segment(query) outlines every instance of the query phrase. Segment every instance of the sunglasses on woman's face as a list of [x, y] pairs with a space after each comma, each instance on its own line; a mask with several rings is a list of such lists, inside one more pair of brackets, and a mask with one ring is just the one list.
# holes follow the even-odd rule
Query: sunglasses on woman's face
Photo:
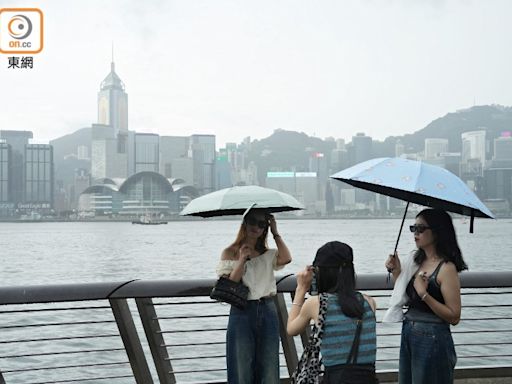
[[246, 224], [253, 226], [257, 226], [261, 229], [265, 229], [268, 225], [268, 222], [265, 220], [259, 220], [255, 218], [251, 217], [249, 217], [245, 219]]
[[416, 225], [411, 225], [409, 228], [412, 233], [418, 233], [420, 234], [424, 232], [425, 230], [430, 229], [431, 229], [431, 227], [419, 224], [414, 224]]

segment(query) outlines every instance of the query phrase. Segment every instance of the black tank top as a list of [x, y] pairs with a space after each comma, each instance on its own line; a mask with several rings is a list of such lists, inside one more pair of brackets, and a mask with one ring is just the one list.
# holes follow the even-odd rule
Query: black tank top
[[[418, 311], [433, 313], [431, 309], [425, 302], [421, 300], [414, 287], [414, 282], [415, 276], [413, 276], [410, 281], [406, 289], [406, 293], [409, 299], [408, 305], [410, 309], [420, 310]], [[444, 261], [441, 261], [436, 268], [428, 280], [427, 290], [428, 294], [438, 301], [444, 304], [445, 302], [441, 290], [440, 286], [437, 281], [438, 273]]]

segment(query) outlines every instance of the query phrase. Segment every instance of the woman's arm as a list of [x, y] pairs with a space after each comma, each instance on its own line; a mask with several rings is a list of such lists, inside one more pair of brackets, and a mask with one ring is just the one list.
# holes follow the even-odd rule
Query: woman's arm
[[310, 323], [311, 319], [316, 319], [319, 309], [319, 305], [318, 296], [313, 296], [305, 302], [305, 296], [309, 289], [312, 278], [312, 271], [306, 267], [305, 269], [297, 274], [297, 286], [291, 308], [288, 314], [287, 329], [287, 333], [292, 336], [294, 336], [302, 332]]
[[368, 302], [373, 312], [375, 313], [377, 307], [376, 304], [375, 299], [374, 301], [373, 297], [363, 294], [364, 299]]
[[288, 248], [283, 240], [281, 236], [278, 232], [275, 218], [272, 215], [269, 220], [270, 229], [276, 243], [278, 251], [277, 256], [276, 265], [281, 266], [290, 263], [292, 260], [291, 254]]
[[[443, 304], [435, 299], [427, 293], [425, 281], [418, 275], [415, 280], [414, 285], [418, 294], [437, 316], [449, 323], [454, 325], [459, 324], [461, 313], [460, 279], [454, 263], [449, 262], [444, 264], [443, 264], [439, 272], [438, 278], [441, 288], [441, 292], [444, 298], [445, 304]], [[417, 282], [417, 280], [424, 281], [424, 283]]]
[[244, 268], [245, 262], [249, 259], [250, 251], [246, 246], [242, 246], [238, 252], [231, 247], [227, 248], [222, 252], [221, 256], [221, 260], [237, 260], [233, 269], [227, 277], [232, 281], [239, 282], [242, 278], [244, 272]]

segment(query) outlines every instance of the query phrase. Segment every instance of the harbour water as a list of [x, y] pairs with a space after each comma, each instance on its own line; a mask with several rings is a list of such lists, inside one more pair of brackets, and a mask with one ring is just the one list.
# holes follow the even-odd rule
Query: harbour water
[[[48, 284], [114, 281], [132, 279], [173, 279], [212, 278], [222, 249], [234, 240], [240, 222], [236, 220], [173, 221], [161, 226], [142, 226], [121, 222], [0, 223], [1, 285]], [[295, 273], [313, 260], [316, 249], [327, 241], [336, 240], [347, 242], [354, 248], [356, 271], [363, 273], [376, 273], [384, 271], [383, 263], [388, 253], [393, 251], [400, 225], [399, 219], [315, 220], [282, 220], [278, 218], [278, 229], [295, 259], [281, 273]], [[471, 271], [501, 271], [512, 267], [512, 263], [507, 260], [512, 246], [512, 219], [495, 220], [475, 219], [475, 233], [469, 234], [469, 220], [455, 218], [455, 224], [461, 248]], [[398, 248], [399, 254], [406, 254], [415, 248], [413, 237], [407, 226], [413, 222], [413, 218], [406, 220]], [[271, 237], [268, 245], [275, 246]]]
[[[239, 219], [222, 220], [172, 221], [166, 225], [144, 226], [121, 222], [12, 223], [0, 223], [0, 253], [2, 260], [2, 286], [99, 282], [138, 279], [152, 280], [169, 279], [190, 279], [213, 278], [221, 250], [233, 241], [240, 223]], [[393, 250], [400, 225], [400, 219], [315, 220], [283, 219], [278, 219], [278, 229], [291, 251], [295, 260], [277, 275], [295, 273], [313, 260], [316, 249], [327, 241], [336, 240], [347, 242], [354, 248], [356, 270], [361, 273], [384, 273], [384, 260]], [[469, 221], [458, 217], [454, 220], [462, 252], [471, 271], [502, 271], [512, 269], [512, 264], [508, 259], [512, 243], [512, 219], [494, 220], [477, 219], [475, 223], [475, 233], [469, 234]], [[412, 218], [406, 220], [398, 249], [403, 256], [414, 249], [413, 237], [407, 227], [414, 222]], [[18, 359], [10, 362], [12, 368], [23, 368], [40, 362]], [[388, 350], [381, 348], [378, 355], [380, 359], [396, 359], [397, 350]], [[4, 333], [4, 339], [17, 339], [23, 331], [14, 329]], [[385, 333], [400, 333], [400, 324], [389, 324], [384, 327]], [[4, 313], [3, 324], [14, 326], [19, 321]], [[463, 354], [467, 352], [480, 354], [480, 347], [457, 349]], [[502, 297], [487, 296], [488, 304], [501, 304]], [[223, 332], [216, 332], [207, 337], [221, 341], [224, 337]], [[379, 369], [387, 369], [395, 367], [396, 362], [378, 364]], [[83, 348], [111, 347], [110, 344], [85, 344]], [[468, 327], [477, 331], [481, 325], [472, 323], [456, 327]], [[496, 315], [505, 315], [508, 308], [496, 308]], [[219, 378], [218, 373], [201, 377], [206, 380]], [[460, 364], [468, 365], [476, 364], [473, 360], [461, 360]], [[378, 345], [383, 346], [389, 342], [381, 337]], [[62, 358], [56, 358], [51, 364], [60, 365]], [[48, 317], [46, 321], [51, 322], [63, 319]], [[29, 382], [39, 374], [28, 374]], [[217, 310], [225, 312], [227, 306], [219, 306]], [[218, 326], [222, 327], [225, 320], [220, 318]], [[190, 382], [196, 379], [195, 375], [190, 375]], [[269, 238], [269, 245], [274, 246], [273, 240]], [[193, 328], [197, 324], [186, 324]], [[379, 311], [378, 320], [383, 315]]]

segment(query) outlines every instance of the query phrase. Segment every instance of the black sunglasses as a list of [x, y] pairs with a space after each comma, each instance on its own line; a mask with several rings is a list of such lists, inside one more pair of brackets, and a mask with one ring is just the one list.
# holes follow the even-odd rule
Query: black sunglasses
[[412, 233], [417, 233], [421, 234], [422, 233], [426, 230], [428, 229], [432, 229], [433, 228], [428, 226], [422, 225], [418, 225], [414, 224], [416, 225], [411, 225], [409, 228]]
[[245, 220], [246, 224], [253, 226], [257, 226], [261, 229], [263, 229], [267, 228], [268, 224], [269, 223], [265, 220], [258, 220], [255, 218], [251, 217], [247, 217]]

